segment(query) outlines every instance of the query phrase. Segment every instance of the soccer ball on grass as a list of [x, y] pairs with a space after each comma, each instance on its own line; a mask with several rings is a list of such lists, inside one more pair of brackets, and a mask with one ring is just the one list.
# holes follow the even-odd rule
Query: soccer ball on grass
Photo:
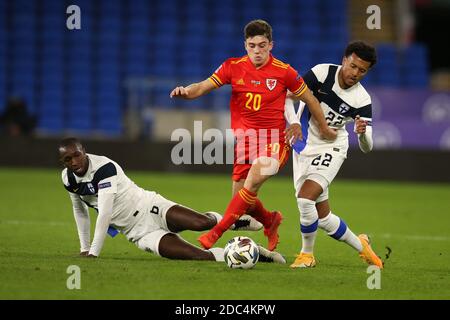
[[255, 266], [259, 258], [259, 249], [257, 244], [251, 239], [247, 237], [242, 236], [238, 236], [230, 240], [225, 247], [224, 253], [224, 257], [225, 261], [230, 268], [250, 269]]

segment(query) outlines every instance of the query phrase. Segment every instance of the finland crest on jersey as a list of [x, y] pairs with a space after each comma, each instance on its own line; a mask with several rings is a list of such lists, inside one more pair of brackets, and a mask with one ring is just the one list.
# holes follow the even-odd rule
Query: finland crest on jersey
[[348, 104], [342, 103], [339, 107], [339, 113], [342, 114], [346, 113], [350, 110], [350, 106], [346, 105]]
[[319, 64], [314, 67], [302, 77], [320, 103], [326, 120], [329, 126], [337, 130], [337, 139], [332, 143], [321, 139], [319, 129], [316, 122], [311, 119], [311, 115], [308, 108], [301, 102], [298, 114], [302, 127], [303, 139], [295, 143], [293, 147], [296, 152], [307, 155], [318, 154], [326, 148], [334, 148], [346, 155], [348, 147], [348, 133], [345, 127], [348, 123], [353, 122], [357, 115], [368, 122], [368, 125], [372, 125], [372, 109], [370, 96], [360, 83], [358, 83], [347, 89], [340, 88], [338, 77], [341, 66], [330, 64]]
[[90, 192], [93, 194], [95, 193], [95, 189], [93, 185], [91, 184], [93, 183], [87, 183], [87, 186]]

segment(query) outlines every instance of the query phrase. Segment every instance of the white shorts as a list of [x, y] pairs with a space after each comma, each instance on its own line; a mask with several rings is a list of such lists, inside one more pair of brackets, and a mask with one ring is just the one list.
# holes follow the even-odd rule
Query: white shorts
[[333, 150], [333, 147], [322, 151], [320, 154], [308, 155], [299, 154], [294, 151], [293, 154], [293, 176], [296, 198], [303, 184], [307, 180], [311, 180], [316, 182], [322, 187], [323, 191], [315, 202], [319, 203], [328, 199], [328, 187], [334, 179], [347, 156], [341, 152]]
[[159, 244], [162, 237], [169, 233], [173, 233], [168, 228], [166, 218], [167, 211], [178, 203], [166, 199], [157, 193], [156, 195], [144, 200], [144, 207], [139, 211], [137, 219], [139, 219], [133, 227], [128, 231], [125, 234], [128, 240], [134, 243], [142, 250], [150, 252], [159, 255]]

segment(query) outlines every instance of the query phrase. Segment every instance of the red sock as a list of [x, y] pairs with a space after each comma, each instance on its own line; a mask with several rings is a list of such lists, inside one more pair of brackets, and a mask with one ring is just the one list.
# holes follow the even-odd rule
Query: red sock
[[256, 197], [254, 206], [249, 210], [248, 214], [255, 218], [255, 219], [263, 224], [266, 228], [270, 226], [272, 222], [272, 218], [273, 216], [272, 212], [271, 212], [264, 208], [264, 207], [261, 201], [257, 198]]
[[231, 225], [237, 221], [242, 215], [246, 213], [249, 208], [253, 205], [256, 198], [256, 193], [251, 192], [244, 188], [243, 188], [238, 192], [237, 192], [230, 202], [226, 210], [223, 218], [212, 230], [220, 236], [227, 230], [229, 229]]

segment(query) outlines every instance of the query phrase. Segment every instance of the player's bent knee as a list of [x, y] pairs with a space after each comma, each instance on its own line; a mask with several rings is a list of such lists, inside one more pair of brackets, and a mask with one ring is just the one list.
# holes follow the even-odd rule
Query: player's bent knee
[[272, 176], [278, 173], [280, 164], [279, 161], [273, 158], [264, 156], [257, 158], [254, 164], [258, 170], [258, 174], [263, 177]]
[[300, 220], [302, 225], [310, 225], [316, 222], [318, 218], [318, 214], [316, 208], [315, 209], [316, 202], [308, 199], [302, 198], [298, 198], [297, 201], [300, 212]]
[[327, 179], [323, 176], [319, 174], [312, 174], [308, 176], [308, 179], [317, 183], [322, 189], [324, 191], [328, 189], [329, 183]]

